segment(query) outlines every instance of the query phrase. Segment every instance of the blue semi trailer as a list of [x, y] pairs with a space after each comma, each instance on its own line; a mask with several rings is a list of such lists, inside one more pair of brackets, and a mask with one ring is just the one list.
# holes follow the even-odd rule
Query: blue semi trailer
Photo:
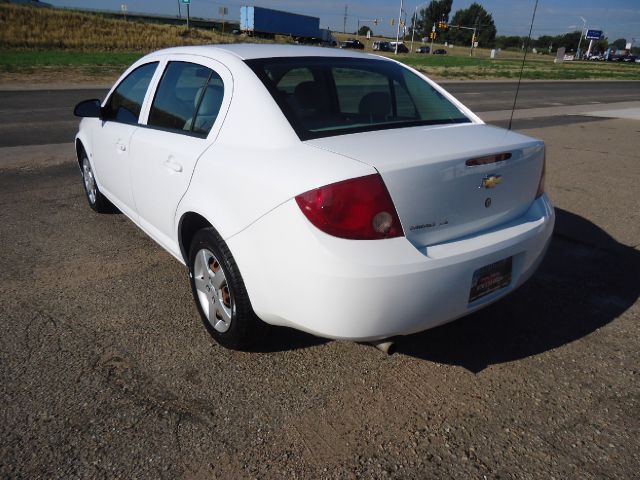
[[324, 29], [320, 29], [320, 21], [318, 17], [314, 17], [260, 7], [254, 6], [242, 6], [240, 13], [240, 31], [247, 34], [264, 37], [272, 37], [277, 34], [291, 36], [299, 42], [306, 43], [318, 43], [335, 44], [335, 40], [329, 31]]

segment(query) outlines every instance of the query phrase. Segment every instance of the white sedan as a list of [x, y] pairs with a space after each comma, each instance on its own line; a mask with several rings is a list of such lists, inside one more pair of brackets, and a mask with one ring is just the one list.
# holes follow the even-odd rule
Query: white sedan
[[429, 329], [480, 309], [514, 290], [534, 273], [548, 247], [554, 224], [554, 209], [544, 190], [545, 149], [542, 141], [486, 124], [452, 96], [425, 76], [391, 59], [349, 51], [297, 46], [244, 44], [171, 48], [147, 55], [129, 67], [103, 101], [89, 100], [76, 105], [75, 114], [83, 118], [75, 142], [88, 203], [98, 213], [117, 208], [188, 268], [194, 300], [208, 330], [219, 343], [230, 348], [243, 348], [258, 337], [261, 324], [289, 326], [328, 338], [376, 341]]

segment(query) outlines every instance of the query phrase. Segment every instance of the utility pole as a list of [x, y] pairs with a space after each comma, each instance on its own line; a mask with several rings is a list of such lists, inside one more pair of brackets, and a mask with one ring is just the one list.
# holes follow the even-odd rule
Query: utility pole
[[345, 4], [344, 12], [343, 27], [343, 34], [346, 34], [347, 13], [348, 9], [348, 5]]
[[432, 28], [430, 36], [431, 37], [430, 54], [433, 54], [433, 48], [435, 37], [436, 27], [435, 22], [432, 26]]
[[415, 8], [414, 15], [412, 29], [411, 45], [410, 52], [413, 53], [413, 47], [415, 32], [416, 27], [417, 15], [418, 6], [417, 4]]
[[474, 27], [471, 41], [470, 54], [470, 56], [473, 56], [473, 50], [475, 45], [476, 37], [476, 27]]
[[178, 17], [179, 19], [183, 18], [181, 16], [181, 0], [178, 0]]
[[400, 31], [400, 26], [402, 17], [403, 9], [403, 0], [400, 0], [400, 7], [398, 19], [397, 32], [396, 36], [395, 53], [397, 56], [398, 52], [398, 46]]

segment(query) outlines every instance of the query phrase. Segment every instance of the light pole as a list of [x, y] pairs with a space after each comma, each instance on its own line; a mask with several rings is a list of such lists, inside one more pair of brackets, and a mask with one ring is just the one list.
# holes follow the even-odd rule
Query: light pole
[[583, 37], [586, 25], [587, 22], [585, 18], [581, 16], [578, 17], [583, 21], [583, 25], [582, 27], [578, 45], [576, 55], [577, 53], [578, 59], [579, 61], [580, 59], [580, 49], [582, 38]]
[[411, 52], [413, 52], [413, 45], [415, 33], [415, 31], [417, 23], [417, 14], [419, 7], [420, 7], [427, 4], [429, 2], [424, 2], [416, 5], [414, 13], [413, 27], [412, 29], [411, 48]]
[[397, 31], [395, 47], [395, 52], [394, 52], [397, 56], [398, 52], [398, 46], [400, 30], [400, 26], [402, 17], [403, 9], [403, 0], [400, 0], [400, 7], [398, 19]]

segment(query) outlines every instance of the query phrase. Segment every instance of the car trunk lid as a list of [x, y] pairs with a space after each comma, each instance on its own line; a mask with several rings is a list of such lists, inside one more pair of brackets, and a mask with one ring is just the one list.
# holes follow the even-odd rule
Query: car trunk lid
[[372, 166], [381, 174], [394, 203], [407, 238], [417, 246], [432, 245], [479, 232], [508, 221], [523, 214], [535, 197], [543, 165], [544, 153], [544, 142], [514, 132], [482, 124], [434, 126], [384, 130], [322, 138], [308, 141], [310, 145], [349, 157]]

